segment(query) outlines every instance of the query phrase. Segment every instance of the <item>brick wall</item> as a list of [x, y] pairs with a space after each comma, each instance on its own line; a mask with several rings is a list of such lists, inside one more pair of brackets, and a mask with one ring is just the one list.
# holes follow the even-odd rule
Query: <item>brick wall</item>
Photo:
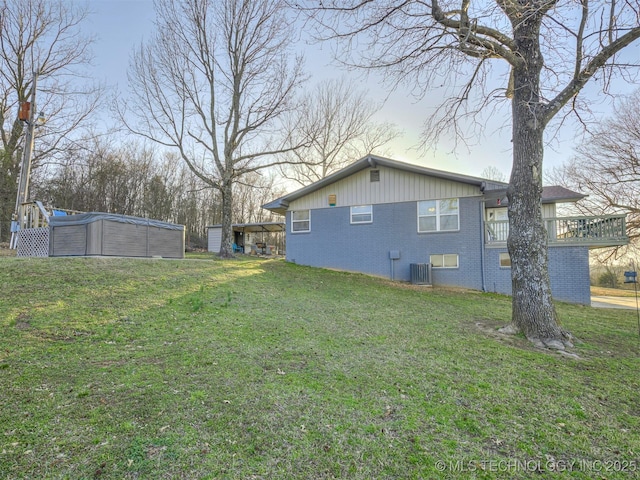
[[[460, 230], [456, 232], [417, 233], [417, 202], [407, 202], [373, 205], [373, 223], [350, 225], [350, 207], [338, 207], [311, 210], [311, 231], [307, 233], [291, 233], [290, 211], [287, 215], [287, 260], [298, 264], [365, 273], [397, 280], [410, 281], [410, 263], [428, 263], [431, 254], [459, 254], [459, 267], [454, 269], [433, 269], [433, 284], [459, 286], [479, 290], [483, 290], [482, 261], [483, 252], [485, 269], [484, 290], [511, 295], [511, 268], [500, 268], [498, 255], [507, 248], [484, 248], [481, 227], [480, 198], [460, 198]], [[588, 249], [584, 247], [549, 247], [550, 277], [553, 297], [558, 300], [581, 304], [590, 304]], [[392, 250], [400, 252], [400, 258], [393, 261], [393, 271], [389, 254]]]
[[459, 269], [433, 269], [434, 284], [453, 285], [476, 289], [482, 289], [480, 253], [482, 248], [480, 218], [480, 198], [460, 198], [460, 230], [455, 232], [417, 233], [417, 203], [411, 202], [373, 205], [373, 224], [350, 225], [350, 210], [348, 206], [311, 210], [311, 231], [307, 233], [291, 233], [290, 211], [287, 215], [287, 260], [299, 264], [359, 272], [391, 278], [390, 250], [400, 251], [400, 258], [393, 261], [394, 279], [410, 281], [410, 263], [428, 263], [430, 254], [459, 254]]
[[549, 270], [551, 283], [552, 293], [555, 299], [579, 304], [590, 305], [590, 281], [589, 258], [588, 247], [549, 247]]
[[[573, 247], [558, 246], [549, 248], [548, 252], [549, 258], [549, 272], [553, 297], [557, 300], [586, 305], [590, 305], [589, 257], [587, 247]], [[504, 248], [487, 248], [485, 256], [486, 272], [486, 290], [510, 295], [512, 291], [511, 276], [511, 269], [499, 267], [499, 253], [508, 251]]]

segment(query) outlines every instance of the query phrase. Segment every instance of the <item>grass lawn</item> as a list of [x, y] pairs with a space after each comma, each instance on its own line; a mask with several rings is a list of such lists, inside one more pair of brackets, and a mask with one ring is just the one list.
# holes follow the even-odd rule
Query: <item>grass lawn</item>
[[502, 338], [494, 329], [510, 321], [510, 298], [497, 295], [413, 287], [364, 276], [302, 267], [277, 260], [247, 258], [224, 262], [202, 255], [182, 261], [88, 258], [23, 259], [0, 257], [0, 478], [86, 478], [371, 479], [394, 478], [634, 478], [640, 466], [639, 338], [636, 312], [557, 305], [564, 326], [580, 339], [575, 349], [580, 359], [537, 351], [520, 337]]

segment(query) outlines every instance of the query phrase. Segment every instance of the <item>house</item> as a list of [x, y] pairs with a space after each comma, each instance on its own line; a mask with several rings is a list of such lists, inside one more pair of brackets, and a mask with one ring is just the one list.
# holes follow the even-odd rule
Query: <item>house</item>
[[[359, 272], [398, 280], [460, 287], [507, 294], [511, 293], [510, 260], [506, 245], [508, 233], [506, 183], [427, 168], [376, 156], [370, 155], [323, 179], [271, 202], [262, 207], [286, 217], [286, 257], [288, 261], [304, 265]], [[542, 211], [548, 233], [549, 271], [554, 299], [581, 304], [590, 304], [589, 249], [627, 244], [624, 215], [595, 217], [556, 217], [557, 204], [577, 201], [585, 196], [561, 187], [546, 187], [543, 192]]]

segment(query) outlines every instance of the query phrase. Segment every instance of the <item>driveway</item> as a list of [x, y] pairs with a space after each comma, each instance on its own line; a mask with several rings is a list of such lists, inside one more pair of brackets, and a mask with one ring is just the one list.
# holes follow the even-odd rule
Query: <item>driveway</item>
[[637, 309], [636, 297], [627, 297], [605, 296], [591, 296], [591, 307], [602, 308], [629, 309]]

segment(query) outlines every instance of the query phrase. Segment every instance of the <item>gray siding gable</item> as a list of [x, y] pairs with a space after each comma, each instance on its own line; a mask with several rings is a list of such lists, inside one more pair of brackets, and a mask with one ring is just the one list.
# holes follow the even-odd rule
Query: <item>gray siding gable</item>
[[[506, 184], [460, 174], [438, 170], [376, 156], [369, 155], [327, 177], [266, 204], [262, 208], [284, 215], [286, 211], [295, 208], [320, 208], [328, 205], [327, 198], [329, 193], [339, 194], [334, 189], [342, 189], [338, 198], [338, 205], [350, 205], [396, 202], [421, 199], [461, 197], [481, 194], [486, 187], [506, 189]], [[371, 185], [364, 190], [360, 188], [363, 177], [357, 173], [379, 169], [381, 176], [378, 188]], [[440, 194], [435, 189], [448, 189], [452, 191], [461, 189], [461, 193]], [[383, 177], [383, 172], [388, 172], [386, 178]]]
[[442, 179], [426, 175], [419, 175], [402, 170], [380, 166], [378, 170], [380, 175], [380, 180], [375, 182], [370, 181], [370, 169], [362, 170], [336, 182], [316, 190], [298, 199], [291, 201], [289, 205], [289, 210], [302, 210], [324, 208], [329, 207], [329, 196], [334, 194], [337, 202], [336, 207], [346, 206], [369, 205], [406, 202], [411, 201], [448, 198], [458, 198], [483, 195], [479, 187], [446, 179]]

